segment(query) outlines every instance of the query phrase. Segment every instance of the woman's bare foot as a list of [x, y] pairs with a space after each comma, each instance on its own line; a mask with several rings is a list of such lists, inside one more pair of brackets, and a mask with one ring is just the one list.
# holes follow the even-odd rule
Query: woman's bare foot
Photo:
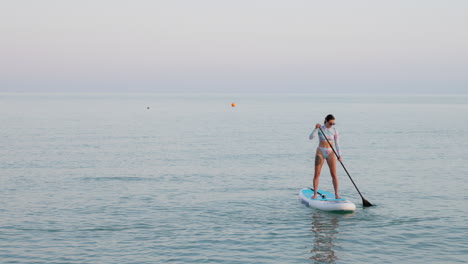
[[312, 199], [316, 199], [317, 198], [317, 194], [315, 194], [310, 198]]
[[336, 199], [341, 199], [340, 195], [339, 194], [335, 194]]

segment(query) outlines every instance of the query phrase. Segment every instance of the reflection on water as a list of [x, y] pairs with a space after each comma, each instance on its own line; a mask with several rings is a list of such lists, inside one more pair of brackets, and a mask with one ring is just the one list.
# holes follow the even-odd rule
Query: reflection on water
[[334, 249], [334, 241], [338, 233], [337, 229], [339, 224], [339, 219], [340, 215], [336, 215], [324, 212], [315, 211], [312, 216], [312, 231], [314, 234], [314, 238], [315, 238], [313, 247], [311, 251], [312, 255], [309, 259], [314, 260], [314, 263], [335, 263], [338, 257], [336, 255]]

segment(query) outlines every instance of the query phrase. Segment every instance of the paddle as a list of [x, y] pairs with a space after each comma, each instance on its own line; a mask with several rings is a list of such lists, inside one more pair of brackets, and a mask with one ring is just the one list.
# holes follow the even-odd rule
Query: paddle
[[[351, 181], [358, 192], [362, 199], [363, 205], [364, 207], [368, 207], [373, 206], [371, 203], [364, 198], [356, 185], [351, 177], [349, 173], [342, 162], [338, 158], [338, 162], [339, 161], [346, 172]], [[325, 138], [330, 146], [337, 157], [339, 157], [332, 145], [329, 141], [322, 129], [320, 126], [319, 128], [322, 134]]]

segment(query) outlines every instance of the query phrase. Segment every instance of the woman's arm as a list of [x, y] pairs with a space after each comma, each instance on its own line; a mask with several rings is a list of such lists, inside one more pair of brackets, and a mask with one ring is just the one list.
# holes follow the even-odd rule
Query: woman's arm
[[318, 129], [321, 125], [320, 124], [316, 124], [315, 128], [309, 136], [309, 140], [313, 140], [318, 134]]
[[339, 144], [339, 135], [338, 130], [335, 129], [334, 139], [335, 143], [335, 146], [337, 154], [341, 157], [342, 153], [341, 155], [341, 152]]
[[309, 140], [313, 140], [318, 134], [318, 130], [316, 127], [309, 136]]

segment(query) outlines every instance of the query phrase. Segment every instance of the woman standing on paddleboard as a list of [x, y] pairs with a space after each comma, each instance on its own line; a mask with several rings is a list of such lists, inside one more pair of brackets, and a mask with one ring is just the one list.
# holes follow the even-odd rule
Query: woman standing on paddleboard
[[[324, 125], [316, 124], [315, 128], [310, 135], [308, 139], [313, 140], [318, 134], [319, 140], [319, 145], [316, 152], [315, 161], [315, 170], [313, 182], [314, 195], [313, 195], [312, 199], [317, 199], [317, 192], [319, 184], [320, 173], [325, 160], [326, 160], [331, 173], [335, 194], [336, 199], [340, 199], [338, 187], [338, 178], [336, 170], [336, 156], [331, 148], [330, 144], [334, 147], [338, 155], [338, 158], [341, 162], [341, 154], [339, 144], [339, 136], [338, 132], [334, 126], [335, 124], [335, 119], [333, 115], [330, 114], [325, 117]], [[324, 136], [320, 130], [320, 127], [323, 132], [325, 134]]]

